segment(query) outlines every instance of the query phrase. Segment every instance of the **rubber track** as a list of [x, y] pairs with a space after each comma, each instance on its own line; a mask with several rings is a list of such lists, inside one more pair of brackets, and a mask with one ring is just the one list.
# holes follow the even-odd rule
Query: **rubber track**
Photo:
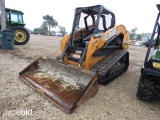
[[[126, 64], [125, 69], [121, 72], [112, 77], [107, 79], [106, 76], [106, 75], [111, 68], [119, 61], [120, 61], [122, 57], [123, 57], [129, 52], [122, 50], [116, 50], [113, 52], [108, 56], [96, 64], [91, 70], [95, 71], [95, 69], [98, 74], [99, 78], [99, 83], [102, 84], [106, 85], [107, 84], [115, 79], [119, 76], [123, 74], [128, 68], [129, 64], [129, 58], [126, 59], [126, 63], [124, 64]], [[125, 56], [128, 57], [130, 55]]]

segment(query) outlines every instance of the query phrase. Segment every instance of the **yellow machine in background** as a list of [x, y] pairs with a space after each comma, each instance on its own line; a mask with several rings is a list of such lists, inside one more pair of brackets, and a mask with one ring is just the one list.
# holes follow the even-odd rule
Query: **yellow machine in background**
[[63, 110], [68, 113], [71, 113], [75, 108], [89, 99], [98, 92], [98, 83], [106, 85], [107, 84], [121, 75], [128, 69], [129, 63], [129, 55], [128, 51], [129, 41], [129, 36], [127, 32], [125, 27], [122, 25], [115, 26], [115, 17], [114, 13], [104, 7], [100, 5], [96, 5], [98, 6], [82, 7], [76, 8], [75, 13], [72, 29], [71, 33], [63, 37], [60, 44], [62, 54], [56, 58], [50, 57], [43, 57], [36, 60], [30, 65], [20, 72], [20, 78], [32, 87], [37, 91], [46, 97]]

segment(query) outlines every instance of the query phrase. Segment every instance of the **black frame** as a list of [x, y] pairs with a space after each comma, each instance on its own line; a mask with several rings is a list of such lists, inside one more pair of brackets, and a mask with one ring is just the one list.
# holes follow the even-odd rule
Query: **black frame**
[[[104, 6], [100, 5], [95, 5], [97, 6], [83, 7], [76, 8], [75, 12], [74, 19], [72, 27], [72, 30], [70, 36], [71, 47], [75, 45], [73, 43], [74, 39], [74, 38], [76, 31], [77, 26], [78, 28], [80, 16], [81, 12], [88, 14], [92, 15], [90, 16], [97, 15], [98, 15], [97, 20], [97, 21], [92, 20], [94, 21], [92, 22], [95, 22], [96, 28], [95, 26], [94, 33], [97, 33], [98, 32], [98, 28], [99, 20], [101, 16], [101, 14], [110, 14], [112, 15], [111, 26], [107, 29], [109, 29], [115, 26], [115, 16], [113, 12], [105, 8]], [[103, 16], [102, 17], [103, 19]]]
[[[160, 15], [160, 4], [157, 5], [156, 5], [159, 11], [159, 13], [158, 13], [156, 21], [154, 27], [150, 40], [150, 41], [146, 55], [145, 60], [144, 67], [147, 67], [148, 65], [149, 55], [152, 47], [152, 43], [156, 32], [159, 32], [158, 33], [158, 35], [156, 41], [155, 50], [158, 45], [160, 34], [160, 25], [159, 21]], [[156, 30], [157, 30], [158, 31], [156, 31]]]
[[[95, 27], [92, 33], [95, 34], [99, 32], [98, 28], [100, 17], [102, 17], [103, 21], [103, 26], [106, 31], [107, 31], [107, 29], [104, 23], [104, 16], [101, 14], [110, 14], [112, 17], [111, 21], [111, 25], [107, 28], [109, 29], [115, 26], [115, 16], [113, 12], [105, 8], [104, 6], [100, 5], [95, 5], [97, 6], [84, 7], [80, 7], [76, 8], [75, 12], [74, 19], [72, 27], [72, 30], [70, 35], [70, 39], [66, 46], [65, 45], [65, 49], [60, 57], [56, 58], [59, 60], [62, 60], [65, 55], [65, 53], [69, 50], [67, 49], [71, 50], [72, 48], [72, 50], [76, 49], [80, 49], [82, 48], [78, 48], [74, 46], [74, 39], [76, 31], [77, 26], [78, 28], [81, 13], [89, 14], [92, 18], [93, 23], [95, 23]], [[83, 53], [82, 56], [80, 60], [74, 58], [66, 57], [69, 59], [76, 62], [79, 62], [80, 66], [85, 58], [85, 55], [87, 50], [88, 44], [82, 49]], [[92, 17], [95, 15], [97, 15], [97, 20], [95, 21], [96, 20]], [[85, 20], [87, 18], [84, 18], [84, 22]], [[87, 25], [85, 22], [85, 26]], [[87, 27], [86, 28], [87, 30]]]

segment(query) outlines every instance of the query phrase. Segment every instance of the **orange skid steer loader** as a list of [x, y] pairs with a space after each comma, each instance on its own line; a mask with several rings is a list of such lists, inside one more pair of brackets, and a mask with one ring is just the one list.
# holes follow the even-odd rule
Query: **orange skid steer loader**
[[105, 85], [107, 84], [121, 75], [128, 69], [129, 63], [129, 55], [128, 51], [129, 41], [129, 35], [126, 30], [126, 28], [122, 25], [115, 26], [115, 14], [101, 5], [95, 5], [97, 6], [83, 7], [76, 8], [74, 18], [72, 29], [71, 33], [63, 37], [60, 44], [62, 54], [55, 58], [51, 57], [41, 57], [36, 60], [31, 64], [19, 73], [21, 79], [37, 91], [46, 97], [56, 105], [67, 113], [71, 113], [76, 107], [85, 102], [98, 92], [98, 83]]

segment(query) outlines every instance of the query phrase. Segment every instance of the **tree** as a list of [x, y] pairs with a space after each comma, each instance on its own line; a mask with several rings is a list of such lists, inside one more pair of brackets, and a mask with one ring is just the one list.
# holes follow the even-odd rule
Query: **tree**
[[41, 26], [41, 31], [44, 32], [48, 32], [48, 29], [46, 21], [44, 21]]
[[45, 20], [42, 25], [43, 27], [44, 25], [48, 28], [49, 32], [51, 28], [54, 27], [58, 26], [58, 22], [52, 17], [54, 16], [46, 15], [44, 16], [43, 17], [44, 21]]
[[151, 37], [151, 33], [142, 33], [142, 40], [143, 42], [147, 42]]
[[59, 26], [59, 31], [62, 35], [63, 36], [67, 33], [65, 27]]
[[130, 31], [129, 32], [131, 41], [132, 40], [134, 40], [136, 36], [136, 32], [138, 29], [136, 27], [134, 28]]
[[141, 37], [142, 34], [135, 34], [136, 38], [136, 39], [141, 40], [142, 39], [142, 35]]
[[142, 37], [147, 37], [145, 38], [150, 39], [151, 35], [151, 33], [142, 33]]

